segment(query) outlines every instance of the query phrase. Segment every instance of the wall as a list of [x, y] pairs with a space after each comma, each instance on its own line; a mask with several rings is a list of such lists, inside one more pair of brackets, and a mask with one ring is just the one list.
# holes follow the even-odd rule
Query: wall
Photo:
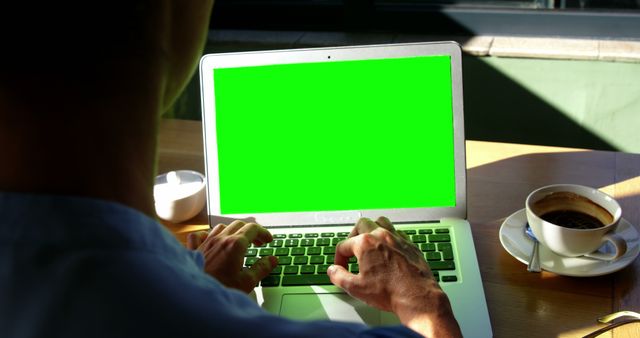
[[562, 60], [469, 56], [464, 61], [465, 105], [467, 138], [472, 139], [507, 141], [511, 142], [612, 150], [640, 153], [640, 63], [573, 60]]
[[[449, 37], [411, 36], [388, 34], [356, 34], [332, 32], [215, 31], [211, 35], [204, 53], [344, 45], [443, 40], [454, 39], [462, 45], [465, 54], [463, 61], [466, 139], [561, 146], [640, 153], [640, 134], [636, 131], [640, 126], [640, 43], [607, 41], [484, 37]], [[167, 117], [200, 119], [199, 82], [197, 73]]]

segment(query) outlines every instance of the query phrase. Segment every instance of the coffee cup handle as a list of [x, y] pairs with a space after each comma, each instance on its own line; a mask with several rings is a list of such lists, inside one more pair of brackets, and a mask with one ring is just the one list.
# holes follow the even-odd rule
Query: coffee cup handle
[[605, 234], [602, 238], [602, 246], [607, 242], [611, 243], [615, 249], [615, 253], [604, 253], [596, 251], [585, 255], [587, 257], [602, 260], [610, 261], [615, 260], [619, 258], [625, 254], [627, 249], [627, 244], [625, 240], [621, 237], [616, 234]]

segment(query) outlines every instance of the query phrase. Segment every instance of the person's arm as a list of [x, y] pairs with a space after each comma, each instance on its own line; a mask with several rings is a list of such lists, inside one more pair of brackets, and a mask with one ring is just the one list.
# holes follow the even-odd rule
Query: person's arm
[[[335, 256], [335, 264], [328, 269], [328, 274], [332, 282], [353, 296], [379, 309], [395, 313], [403, 324], [426, 337], [462, 337], [461, 332], [453, 313], [447, 296], [435, 280], [427, 263], [418, 248], [397, 233], [388, 219], [381, 217], [375, 222], [365, 218], [359, 220], [348, 239], [338, 244]], [[356, 256], [359, 263], [359, 274], [353, 274], [347, 271], [347, 259], [352, 256]]]

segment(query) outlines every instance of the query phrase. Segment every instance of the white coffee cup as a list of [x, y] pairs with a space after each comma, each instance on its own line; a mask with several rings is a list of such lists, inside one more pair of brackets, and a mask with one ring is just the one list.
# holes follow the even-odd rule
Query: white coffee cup
[[[614, 233], [621, 217], [622, 211], [618, 202], [610, 196], [597, 189], [581, 185], [565, 184], [557, 184], [542, 187], [530, 193], [526, 200], [526, 209], [527, 219], [535, 236], [541, 244], [557, 254], [570, 257], [585, 256], [602, 260], [615, 260], [625, 254], [627, 247], [625, 240]], [[614, 253], [605, 253], [596, 251], [608, 242], [612, 244]], [[590, 217], [598, 220], [600, 224], [593, 223]], [[578, 212], [583, 215], [571, 214], [566, 211]], [[589, 217], [584, 217], [586, 213]]]
[[178, 170], [158, 175], [155, 179], [154, 190], [154, 197], [156, 213], [161, 219], [177, 223], [190, 219], [199, 214], [203, 208], [206, 200], [205, 183], [205, 177], [201, 173], [190, 170]]

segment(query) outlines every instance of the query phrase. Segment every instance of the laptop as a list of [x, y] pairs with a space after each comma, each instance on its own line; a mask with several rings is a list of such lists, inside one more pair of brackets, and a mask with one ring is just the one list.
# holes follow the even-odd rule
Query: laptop
[[[212, 225], [232, 219], [249, 219], [267, 227], [275, 237], [273, 243], [248, 249], [245, 263], [248, 267], [261, 256], [276, 255], [280, 266], [256, 288], [255, 297], [262, 307], [275, 314], [299, 320], [324, 319], [359, 322], [374, 326], [400, 323], [395, 315], [369, 307], [330, 283], [325, 269], [333, 262], [336, 244], [345, 239], [359, 218], [386, 216], [420, 248], [444, 291], [448, 294], [456, 317], [466, 337], [491, 337], [492, 332], [470, 226], [466, 219], [466, 178], [461, 56], [460, 46], [453, 42], [438, 42], [209, 54], [201, 59], [200, 68], [208, 214]], [[359, 273], [358, 261], [353, 257], [349, 263], [350, 272]]]

